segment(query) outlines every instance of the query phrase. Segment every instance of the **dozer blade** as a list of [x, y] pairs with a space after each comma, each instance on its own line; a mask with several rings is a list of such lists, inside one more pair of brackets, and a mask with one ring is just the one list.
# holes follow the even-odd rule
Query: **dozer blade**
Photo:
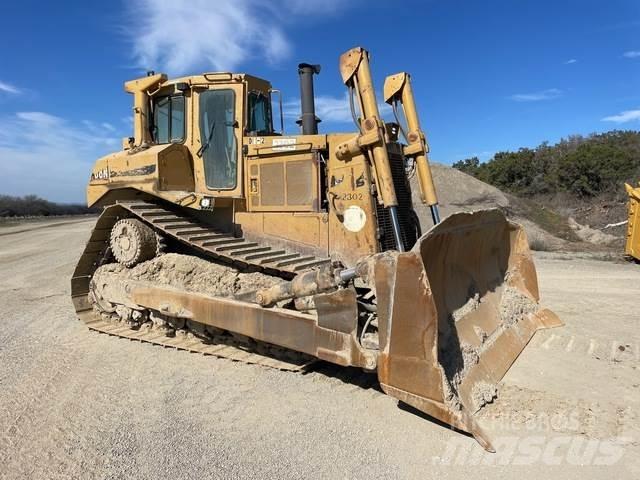
[[471, 433], [486, 450], [494, 451], [489, 439], [471, 415], [496, 397], [496, 386], [538, 329], [560, 326], [563, 322], [551, 311], [540, 308], [536, 273], [523, 227], [508, 221], [497, 209], [471, 213], [458, 213], [449, 217], [421, 237], [410, 252], [378, 254], [372, 264], [378, 302], [380, 349], [378, 376], [383, 389], [386, 393], [417, 409], [458, 429]]

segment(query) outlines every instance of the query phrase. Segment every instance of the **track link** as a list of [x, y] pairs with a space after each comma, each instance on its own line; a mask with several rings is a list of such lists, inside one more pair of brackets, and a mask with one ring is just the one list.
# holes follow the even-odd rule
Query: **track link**
[[130, 213], [166, 236], [173, 238], [209, 257], [242, 267], [252, 266], [267, 273], [283, 276], [290, 276], [309, 269], [330, 263], [330, 259], [304, 255], [300, 253], [283, 249], [279, 249], [249, 241], [241, 237], [236, 237], [230, 233], [221, 231], [202, 223], [183, 213], [174, 212], [160, 205], [147, 202], [122, 202], [117, 204], [124, 208]]
[[257, 348], [227, 339], [213, 338], [205, 341], [187, 330], [174, 331], [170, 337], [165, 330], [153, 327], [148, 323], [133, 326], [122, 320], [94, 310], [87, 310], [79, 315], [89, 329], [109, 335], [170, 348], [219, 357], [250, 364], [254, 364], [275, 369], [289, 371], [301, 371], [318, 360], [313, 357], [267, 344], [259, 344], [259, 349], [268, 350], [267, 354], [260, 353]]
[[110, 256], [109, 238], [113, 225], [122, 218], [136, 218], [150, 226], [162, 237], [174, 239], [203, 256], [229, 264], [240, 269], [248, 268], [281, 278], [290, 278], [298, 273], [330, 263], [330, 258], [317, 258], [252, 242], [215, 229], [184, 214], [151, 202], [131, 201], [117, 203], [106, 208], [98, 219], [73, 275], [71, 282], [72, 300], [79, 318], [92, 330], [133, 340], [250, 363], [283, 370], [300, 370], [314, 362], [314, 358], [289, 350], [261, 343], [259, 349], [269, 351], [266, 355], [250, 347], [227, 341], [213, 342], [205, 341], [185, 330], [172, 337], [160, 330], [143, 325], [133, 327], [126, 322], [95, 309], [89, 297], [91, 279], [97, 268], [106, 262]]

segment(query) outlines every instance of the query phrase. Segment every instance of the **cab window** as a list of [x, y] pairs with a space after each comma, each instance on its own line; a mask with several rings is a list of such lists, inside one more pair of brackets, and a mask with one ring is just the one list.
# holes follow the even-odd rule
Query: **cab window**
[[199, 121], [201, 146], [197, 155], [203, 158], [206, 184], [209, 189], [232, 189], [236, 187], [237, 181], [237, 146], [235, 132], [237, 124], [235, 117], [235, 92], [230, 89], [208, 90], [199, 93], [199, 105], [200, 117]]
[[249, 93], [248, 98], [248, 112], [247, 133], [258, 135], [271, 135], [273, 132], [272, 121], [271, 104], [269, 96], [261, 92], [254, 91]]
[[182, 95], [159, 97], [154, 102], [153, 115], [152, 136], [156, 144], [177, 143], [184, 141], [185, 135], [185, 101]]

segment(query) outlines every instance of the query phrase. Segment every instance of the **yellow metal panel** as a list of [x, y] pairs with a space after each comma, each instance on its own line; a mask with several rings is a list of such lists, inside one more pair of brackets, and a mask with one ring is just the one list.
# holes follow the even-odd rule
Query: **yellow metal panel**
[[314, 184], [318, 180], [314, 177], [313, 160], [299, 161], [287, 162], [286, 167], [286, 176], [287, 180], [286, 187], [287, 204], [291, 205], [308, 205], [313, 202], [314, 188]]
[[282, 211], [315, 212], [319, 210], [319, 177], [318, 158], [315, 152], [300, 153], [294, 150], [281, 152], [277, 155], [268, 154], [263, 157], [249, 157], [248, 162], [249, 175], [247, 181], [251, 211]]
[[275, 206], [285, 206], [285, 189], [284, 166], [283, 162], [260, 164], [260, 202], [262, 207]]
[[328, 246], [328, 221], [326, 213], [264, 212], [235, 212], [235, 222], [245, 238], [252, 240], [259, 240], [273, 246], [287, 246], [292, 247], [299, 251], [321, 257], [329, 257]]
[[300, 215], [272, 213], [266, 213], [264, 216], [264, 233], [302, 243], [307, 245], [320, 246], [320, 227], [321, 221], [318, 215]]
[[625, 253], [632, 256], [640, 261], [640, 187], [634, 188], [627, 184], [625, 186], [629, 195], [628, 214], [627, 240], [626, 244]]
[[[328, 184], [328, 195], [332, 207], [329, 213], [329, 228], [330, 250], [335, 257], [346, 265], [353, 265], [362, 255], [378, 252], [376, 208], [371, 192], [372, 172], [368, 162], [363, 155], [354, 156], [349, 162], [340, 161], [335, 155], [335, 146], [349, 137], [353, 134], [329, 135]], [[351, 221], [354, 213], [356, 217], [356, 222]]]
[[181, 190], [187, 192], [192, 192], [194, 188], [193, 166], [187, 147], [175, 148], [167, 150], [158, 156], [158, 188], [161, 190]]
[[264, 158], [268, 156], [276, 156], [284, 153], [296, 153], [309, 152], [313, 150], [321, 150], [326, 149], [327, 143], [327, 139], [326, 135], [292, 135], [283, 137], [281, 136], [266, 136], [244, 137], [244, 145], [246, 145], [248, 158], [257, 157]]

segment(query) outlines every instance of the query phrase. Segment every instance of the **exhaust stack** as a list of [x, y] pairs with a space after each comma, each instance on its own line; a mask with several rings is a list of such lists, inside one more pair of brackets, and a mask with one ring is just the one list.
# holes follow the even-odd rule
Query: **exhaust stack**
[[302, 135], [313, 135], [318, 133], [318, 124], [321, 120], [315, 116], [315, 104], [313, 74], [320, 74], [321, 66], [304, 63], [298, 65], [298, 71], [300, 78], [301, 104], [301, 117], [296, 123], [302, 126]]

